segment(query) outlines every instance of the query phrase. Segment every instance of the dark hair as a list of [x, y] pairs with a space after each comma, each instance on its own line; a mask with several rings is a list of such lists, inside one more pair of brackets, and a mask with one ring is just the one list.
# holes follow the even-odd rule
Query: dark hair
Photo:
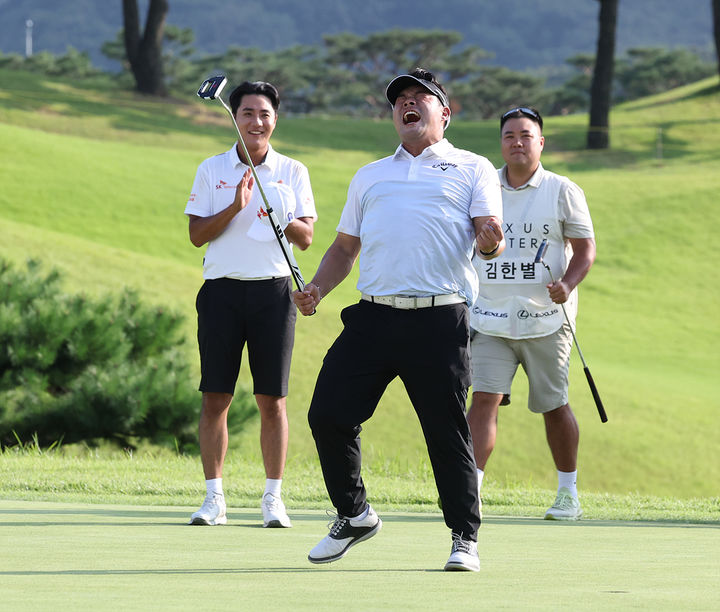
[[500, 127], [502, 128], [507, 120], [513, 118], [528, 118], [537, 123], [542, 131], [543, 127], [543, 120], [539, 112], [536, 108], [525, 106], [519, 106], [507, 111], [501, 115], [500, 122]]
[[235, 115], [240, 104], [241, 100], [244, 95], [262, 95], [268, 98], [274, 110], [277, 112], [280, 103], [278, 91], [273, 85], [267, 82], [259, 81], [251, 82], [245, 81], [235, 88], [232, 92], [229, 99], [230, 104], [233, 115]]

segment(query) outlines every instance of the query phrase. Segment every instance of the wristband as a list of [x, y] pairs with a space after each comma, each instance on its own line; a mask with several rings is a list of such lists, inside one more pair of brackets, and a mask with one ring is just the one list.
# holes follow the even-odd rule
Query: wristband
[[500, 244], [499, 242], [494, 249], [489, 252], [485, 252], [481, 250], [478, 245], [478, 251], [481, 255], [486, 256], [490, 256], [494, 254], [498, 251]]

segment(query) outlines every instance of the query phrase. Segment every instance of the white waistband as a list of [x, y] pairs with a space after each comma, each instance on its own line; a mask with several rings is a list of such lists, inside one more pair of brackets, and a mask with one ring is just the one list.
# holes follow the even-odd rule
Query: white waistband
[[360, 295], [362, 299], [374, 303], [393, 307], [399, 309], [414, 309], [462, 303], [467, 301], [457, 293], [432, 296], [402, 296], [398, 295], [384, 296], [371, 296], [364, 293]]
[[253, 281], [272, 280], [282, 278], [290, 278], [283, 276], [263, 276], [259, 277], [224, 277], [229, 278], [233, 280], [248, 281]]

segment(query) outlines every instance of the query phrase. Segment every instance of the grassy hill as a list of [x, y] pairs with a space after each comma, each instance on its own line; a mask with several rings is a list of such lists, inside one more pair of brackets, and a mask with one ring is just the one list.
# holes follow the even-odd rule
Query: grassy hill
[[[610, 423], [600, 424], [576, 354], [571, 372], [571, 401], [581, 426], [580, 486], [587, 491], [687, 496], [716, 496], [720, 479], [720, 452], [718, 448], [718, 334], [720, 248], [716, 237], [720, 214], [716, 202], [720, 187], [720, 101], [717, 78], [615, 109], [612, 116], [611, 150], [602, 152], [583, 151], [586, 116], [547, 118], [544, 166], [573, 178], [587, 193], [597, 233], [598, 260], [581, 289], [578, 337], [605, 404]], [[137, 287], [146, 300], [165, 304], [187, 314], [188, 353], [196, 366], [194, 297], [201, 283], [202, 251], [189, 244], [184, 208], [198, 162], [232, 146], [234, 129], [220, 104], [203, 103], [190, 92], [184, 100], [155, 101], [116, 91], [82, 89], [42, 77], [0, 71], [0, 233], [0, 255], [19, 263], [32, 256], [62, 269], [69, 291], [104, 292], [126, 285]], [[390, 122], [281, 116], [273, 146], [309, 166], [320, 217], [312, 248], [296, 255], [308, 280], [334, 235], [348, 182], [359, 166], [393, 151], [398, 141]], [[316, 316], [299, 320], [288, 405], [291, 423], [289, 471], [315, 453], [305, 416], [321, 359], [339, 330], [339, 311], [357, 299], [355, 272], [324, 301]], [[526, 384], [520, 375], [513, 391], [513, 404], [501, 412], [498, 445], [488, 467], [488, 479], [498, 483], [554, 486], [555, 477], [540, 418], [525, 409]], [[426, 462], [424, 445], [416, 419], [401, 385], [394, 382], [363, 434], [364, 451], [375, 464], [384, 461], [408, 470]], [[488, 156], [496, 164], [501, 163], [496, 122], [452, 123], [447, 135], [454, 144]], [[233, 441], [233, 453], [259, 457], [257, 421]]]

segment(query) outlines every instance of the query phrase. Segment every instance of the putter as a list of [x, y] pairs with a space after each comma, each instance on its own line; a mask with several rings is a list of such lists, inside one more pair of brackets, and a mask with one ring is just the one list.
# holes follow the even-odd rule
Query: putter
[[[608, 419], [603, 404], [589, 369], [586, 363], [571, 323], [568, 317], [565, 305], [561, 303], [562, 310], [569, 327], [576, 347], [581, 360], [588, 383], [596, 405], [602, 423], [608, 422]], [[547, 239], [543, 239], [534, 260], [535, 264], [540, 263], [544, 266], [548, 273], [552, 282], [555, 283], [550, 267], [544, 262], [543, 257], [547, 249], [548, 243]]]
[[220, 95], [227, 82], [227, 78], [221, 74], [205, 80], [198, 90], [197, 95], [204, 100], [219, 100], [230, 116], [236, 129], [241, 146], [257, 187], [264, 203], [275, 235], [285, 257], [298, 290], [302, 292], [305, 287], [305, 283], [289, 243], [274, 211], [265, 194], [248, 151], [230, 107], [224, 102]]

